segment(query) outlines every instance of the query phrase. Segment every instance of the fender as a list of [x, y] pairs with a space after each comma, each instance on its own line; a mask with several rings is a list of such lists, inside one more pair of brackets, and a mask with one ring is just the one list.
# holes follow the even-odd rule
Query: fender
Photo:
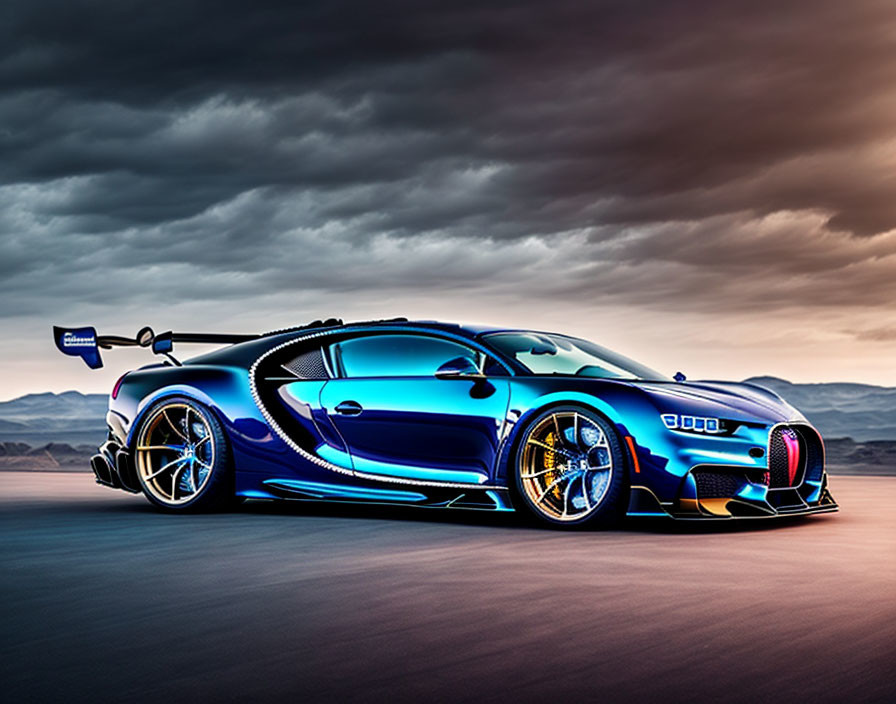
[[161, 399], [173, 396], [185, 396], [209, 408], [229, 429], [236, 430], [249, 419], [267, 426], [249, 391], [247, 371], [237, 368], [191, 365], [187, 367], [160, 367], [132, 372], [126, 376], [118, 395], [118, 399], [110, 401], [110, 410], [128, 420], [124, 425], [127, 431], [126, 444], [130, 446], [137, 428], [148, 409]]
[[[529, 395], [516, 393], [511, 399], [507, 422], [507, 429], [495, 468], [496, 480], [509, 484], [509, 465], [512, 460], [521, 429], [527, 427], [531, 419], [548, 408], [563, 405], [577, 405], [590, 410], [602, 416], [616, 428], [624, 454], [628, 454], [622, 438], [629, 433], [623, 420], [624, 414], [620, 412], [620, 404], [612, 405], [598, 396], [579, 392], [565, 390], [545, 393], [529, 398], [524, 397]], [[633, 397], [632, 390], [622, 391], [621, 396]], [[516, 409], [520, 407], [527, 408], [523, 413]], [[519, 388], [521, 378], [517, 378], [518, 383], [514, 390]]]

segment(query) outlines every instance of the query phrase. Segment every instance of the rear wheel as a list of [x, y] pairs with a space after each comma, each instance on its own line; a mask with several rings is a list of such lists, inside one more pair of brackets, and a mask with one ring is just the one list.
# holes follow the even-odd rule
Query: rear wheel
[[578, 526], [612, 522], [620, 516], [619, 506], [623, 492], [625, 477], [623, 456], [619, 441], [610, 423], [596, 413], [580, 407], [569, 406], [552, 408], [537, 416], [523, 432], [516, 455], [515, 468], [515, 486], [519, 498], [531, 515], [543, 522], [558, 526]]
[[135, 460], [138, 478], [144, 493], [150, 502], [164, 509], [181, 511], [222, 509], [230, 503], [233, 495], [229, 470], [229, 454], [221, 424], [208, 409], [189, 399], [173, 398], [162, 401], [149, 410], [142, 421], [136, 437]]

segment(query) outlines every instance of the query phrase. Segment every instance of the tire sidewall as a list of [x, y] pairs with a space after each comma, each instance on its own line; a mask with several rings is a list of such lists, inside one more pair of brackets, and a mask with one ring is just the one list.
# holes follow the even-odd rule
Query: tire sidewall
[[[513, 456], [511, 485], [513, 492], [514, 503], [519, 505], [527, 516], [542, 524], [557, 528], [566, 528], [570, 529], [611, 525], [621, 518], [621, 503], [627, 481], [627, 471], [625, 457], [619, 437], [611, 422], [599, 413], [585, 406], [568, 404], [549, 407], [535, 415], [521, 431]], [[522, 484], [521, 471], [521, 460], [523, 448], [532, 429], [545, 419], [558, 412], [577, 412], [588, 418], [599, 426], [606, 436], [613, 463], [613, 467], [610, 485], [597, 510], [579, 519], [567, 521], [560, 521], [547, 516], [533, 504]]]
[[[157, 498], [147, 487], [139, 468], [136, 473], [140, 485], [144, 495], [152, 504], [161, 509], [172, 512], [193, 512], [219, 510], [231, 503], [233, 496], [233, 487], [229, 447], [222, 425], [213, 412], [205, 406], [186, 396], [170, 396], [159, 400], [152, 405], [143, 416], [140, 422], [140, 427], [134, 437], [134, 449], [137, 444], [145, 423], [154, 417], [159, 409], [172, 404], [186, 405], [208, 423], [214, 442], [214, 460], [212, 464], [211, 475], [205, 485], [198, 494], [186, 502], [174, 505], [166, 503]], [[134, 451], [134, 462], [136, 467], [136, 452]]]

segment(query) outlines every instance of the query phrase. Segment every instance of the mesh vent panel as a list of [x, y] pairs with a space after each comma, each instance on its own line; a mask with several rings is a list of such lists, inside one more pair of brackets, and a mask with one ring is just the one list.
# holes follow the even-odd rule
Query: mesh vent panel
[[707, 499], [712, 498], [729, 498], [735, 495], [738, 490], [744, 482], [743, 476], [730, 473], [706, 471], [694, 471], [694, 477], [697, 487], [697, 494], [699, 498]]
[[303, 353], [292, 360], [283, 365], [283, 368], [300, 378], [305, 379], [325, 379], [329, 378], [325, 367], [321, 350], [318, 348]]
[[783, 428], [778, 427], [774, 430], [771, 439], [768, 458], [768, 465], [770, 476], [770, 480], [769, 484], [770, 488], [775, 488], [788, 487], [790, 484], [788, 474], [788, 456], [787, 447], [783, 438]]
[[[808, 467], [810, 475], [815, 472], [820, 476], [823, 465], [822, 453], [820, 442], [815, 434], [797, 426], [775, 428], [770, 439], [768, 458], [768, 466], [770, 478], [769, 485], [770, 489], [781, 488], [800, 486]], [[797, 441], [798, 452], [796, 473], [791, 481], [788, 472], [788, 447], [785, 441], [785, 435]]]

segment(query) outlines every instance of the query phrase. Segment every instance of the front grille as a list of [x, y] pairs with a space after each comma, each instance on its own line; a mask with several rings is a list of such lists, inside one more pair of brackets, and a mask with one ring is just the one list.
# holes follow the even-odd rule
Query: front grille
[[795, 425], [796, 426], [778, 426], [773, 429], [769, 441], [768, 459], [769, 489], [780, 489], [800, 486], [806, 476], [814, 480], [820, 479], [823, 468], [823, 451], [820, 438], [811, 427]]
[[723, 498], [729, 498], [734, 496], [744, 483], [744, 476], [727, 472], [719, 472], [708, 470], [695, 470], [693, 474], [697, 488], [697, 495], [700, 499]]

